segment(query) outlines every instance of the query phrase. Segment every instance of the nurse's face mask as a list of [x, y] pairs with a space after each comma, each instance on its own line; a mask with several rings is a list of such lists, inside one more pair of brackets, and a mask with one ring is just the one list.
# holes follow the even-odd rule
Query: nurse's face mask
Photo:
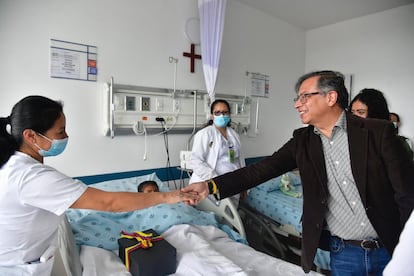
[[52, 156], [56, 156], [62, 153], [66, 147], [66, 146], [68, 142], [68, 137], [67, 137], [63, 139], [52, 139], [52, 140], [45, 136], [39, 133], [37, 133], [37, 134], [50, 142], [51, 142], [51, 146], [49, 150], [45, 150], [40, 148], [35, 142], [35, 145], [39, 148], [38, 152], [41, 156], [46, 157]]
[[219, 111], [217, 110], [213, 112], [213, 121], [216, 126], [220, 128], [226, 127], [228, 124], [230, 120], [230, 112], [229, 110], [223, 111]]
[[216, 126], [221, 128], [222, 127], [226, 127], [230, 120], [230, 117], [228, 116], [223, 115], [219, 116], [214, 115], [214, 123]]

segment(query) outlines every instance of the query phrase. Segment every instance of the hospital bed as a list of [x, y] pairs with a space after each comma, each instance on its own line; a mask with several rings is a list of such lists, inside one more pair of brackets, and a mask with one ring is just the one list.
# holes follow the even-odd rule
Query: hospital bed
[[[250, 189], [247, 198], [239, 204], [239, 212], [244, 222], [244, 225], [250, 245], [256, 249], [276, 257], [283, 258], [287, 255], [291, 256], [296, 256], [300, 260], [301, 252], [302, 224], [301, 224], [303, 200], [302, 195], [302, 188], [299, 173], [297, 171], [287, 173], [283, 178], [289, 180], [289, 190], [284, 189], [282, 182], [282, 176], [277, 177], [267, 181], [256, 187]], [[317, 269], [325, 270], [329, 270], [329, 252], [318, 250], [314, 263]], [[279, 254], [282, 249], [284, 255]]]
[[[119, 227], [127, 231], [141, 231], [151, 228], [160, 233], [177, 251], [177, 269], [175, 275], [305, 275], [301, 268], [296, 265], [257, 251], [245, 244], [244, 233], [244, 227], [232, 202], [227, 199], [220, 202], [219, 206], [207, 198], [197, 207], [204, 211], [182, 204], [162, 204], [139, 211], [118, 213], [95, 212], [84, 210], [69, 210], [59, 229], [59, 249], [56, 255], [55, 266], [53, 275], [63, 276], [68, 275], [81, 276], [100, 275], [130, 275], [117, 255], [116, 239], [119, 235]], [[165, 188], [155, 174], [97, 183], [95, 187], [112, 191], [118, 190], [135, 191], [138, 184], [144, 180], [151, 179], [157, 181], [162, 192]], [[166, 221], [167, 217], [179, 218], [175, 223]], [[320, 275], [312, 271], [309, 275]]]

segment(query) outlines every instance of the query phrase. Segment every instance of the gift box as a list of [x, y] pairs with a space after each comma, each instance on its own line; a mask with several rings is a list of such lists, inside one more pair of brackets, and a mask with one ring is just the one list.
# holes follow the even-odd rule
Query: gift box
[[159, 235], [158, 233], [151, 229], [145, 231], [129, 233], [122, 231], [120, 240], [118, 238], [119, 250], [119, 256], [133, 276], [162, 276], [175, 273], [176, 271], [176, 249]]

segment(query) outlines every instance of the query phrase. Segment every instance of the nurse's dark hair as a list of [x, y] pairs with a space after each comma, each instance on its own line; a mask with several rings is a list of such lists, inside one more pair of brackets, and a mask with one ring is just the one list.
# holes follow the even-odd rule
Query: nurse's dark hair
[[63, 107], [62, 103], [42, 96], [27, 96], [14, 105], [10, 116], [4, 118], [0, 118], [0, 167], [4, 165], [8, 160], [21, 145], [23, 142], [23, 131], [26, 129], [31, 129], [39, 133], [43, 134], [53, 126], [56, 121], [61, 115], [63, 111]]
[[[227, 100], [221, 99], [216, 99], [215, 102], [214, 100], [210, 106], [210, 114], [213, 114], [215, 106], [219, 103], [225, 104], [228, 109], [231, 115], [231, 110], [230, 105]], [[213, 120], [211, 119], [209, 119], [206, 125], [206, 126], [211, 125], [213, 124]], [[230, 120], [229, 123], [228, 122], [227, 126], [230, 126], [231, 122]]]
[[[330, 91], [336, 91], [338, 95], [338, 99], [337, 102], [342, 109], [347, 109], [348, 106], [349, 96], [347, 89], [345, 85], [345, 79], [343, 74], [336, 71], [325, 70], [323, 71], [316, 71], [308, 73], [300, 77], [297, 82], [295, 86], [295, 91], [297, 95], [301, 84], [306, 80], [312, 77], [319, 77], [317, 84], [319, 90], [320, 90], [321, 94], [326, 95]], [[307, 91], [310, 92], [315, 92], [313, 91]]]

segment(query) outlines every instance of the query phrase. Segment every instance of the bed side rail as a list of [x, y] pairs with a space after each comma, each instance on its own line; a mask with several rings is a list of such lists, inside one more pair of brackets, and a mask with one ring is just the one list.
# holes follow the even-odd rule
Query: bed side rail
[[223, 219], [228, 223], [235, 228], [238, 233], [244, 238], [246, 238], [246, 233], [244, 228], [243, 223], [235, 206], [233, 202], [228, 198], [223, 199], [216, 203], [216, 200], [208, 198], [204, 199], [197, 205], [197, 209], [204, 211], [210, 212], [214, 212], [218, 216]]
[[239, 206], [239, 214], [243, 221], [246, 232], [247, 238], [249, 245], [257, 250], [278, 258], [286, 259], [286, 254], [287, 248], [280, 241], [276, 236], [270, 227], [254, 212], [244, 203], [242, 201]]

